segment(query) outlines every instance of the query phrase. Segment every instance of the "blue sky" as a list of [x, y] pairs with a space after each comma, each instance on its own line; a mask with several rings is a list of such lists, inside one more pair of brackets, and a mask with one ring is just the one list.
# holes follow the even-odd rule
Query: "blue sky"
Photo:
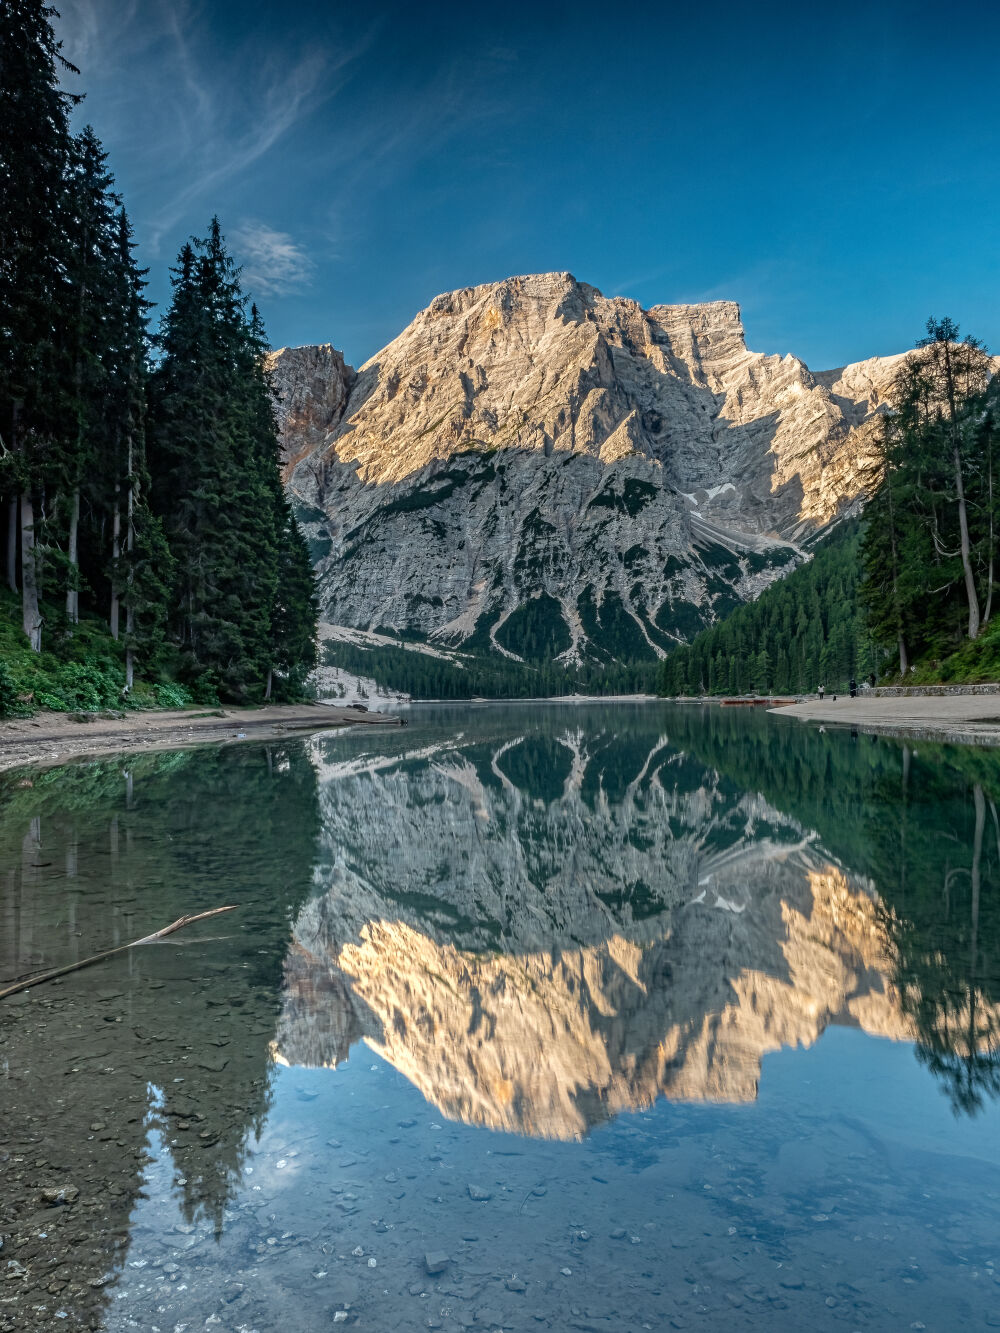
[[329, 1], [59, 0], [65, 54], [82, 70], [68, 85], [88, 93], [77, 120], [91, 122], [109, 150], [158, 302], [168, 297], [166, 270], [183, 241], [218, 213], [275, 345], [331, 341], [357, 366], [392, 338], [439, 292], [520, 273], [566, 269], [605, 292], [649, 304], [728, 298], [740, 302], [751, 348], [795, 353], [816, 370], [906, 348], [920, 335], [926, 316], [947, 314], [1000, 351], [1000, 6], [990, 3], [750, 4], [669, 4], [348, 5]]

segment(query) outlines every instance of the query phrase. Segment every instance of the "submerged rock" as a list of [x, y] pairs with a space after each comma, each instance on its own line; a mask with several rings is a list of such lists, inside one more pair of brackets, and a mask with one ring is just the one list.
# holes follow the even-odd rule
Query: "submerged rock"
[[78, 1188], [72, 1185], [57, 1187], [52, 1187], [41, 1190], [41, 1199], [46, 1205], [52, 1207], [74, 1203], [78, 1198], [80, 1192]]

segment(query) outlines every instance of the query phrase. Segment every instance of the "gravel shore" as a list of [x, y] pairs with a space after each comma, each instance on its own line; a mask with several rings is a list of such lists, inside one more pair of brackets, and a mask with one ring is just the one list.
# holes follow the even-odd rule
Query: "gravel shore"
[[392, 715], [317, 704], [277, 705], [251, 709], [228, 708], [151, 711], [122, 714], [44, 713], [29, 719], [8, 720], [0, 723], [0, 771], [28, 764], [54, 765], [79, 757], [126, 751], [178, 748], [196, 744], [272, 739], [292, 733], [357, 725], [399, 725], [400, 719]]
[[817, 699], [781, 706], [770, 711], [807, 722], [851, 727], [866, 732], [876, 732], [936, 740], [1000, 746], [1000, 695], [993, 693], [959, 693], [893, 696], [883, 691], [852, 698], [840, 694], [835, 701], [830, 695], [822, 703]]

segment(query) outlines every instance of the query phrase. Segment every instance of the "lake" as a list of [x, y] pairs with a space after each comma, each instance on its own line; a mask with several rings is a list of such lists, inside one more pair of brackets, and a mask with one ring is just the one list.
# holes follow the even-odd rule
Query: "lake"
[[951, 1330], [1000, 1324], [1000, 754], [819, 730], [746, 708], [597, 703], [413, 707], [406, 730], [357, 729], [280, 742], [121, 757], [0, 778], [0, 984], [136, 939], [188, 913], [236, 903], [237, 910], [0, 1002], [0, 1329], [311, 1331], [341, 1325], [372, 1330]]

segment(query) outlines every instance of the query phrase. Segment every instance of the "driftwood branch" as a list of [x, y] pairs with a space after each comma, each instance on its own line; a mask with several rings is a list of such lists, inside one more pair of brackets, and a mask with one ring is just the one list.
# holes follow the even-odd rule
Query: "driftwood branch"
[[106, 950], [77, 962], [44, 972], [15, 983], [0, 990], [0, 1000], [34, 986], [74, 972], [138, 946], [159, 941], [186, 926], [236, 909], [236, 905], [221, 907], [204, 912], [184, 916], [158, 931], [120, 946]]

